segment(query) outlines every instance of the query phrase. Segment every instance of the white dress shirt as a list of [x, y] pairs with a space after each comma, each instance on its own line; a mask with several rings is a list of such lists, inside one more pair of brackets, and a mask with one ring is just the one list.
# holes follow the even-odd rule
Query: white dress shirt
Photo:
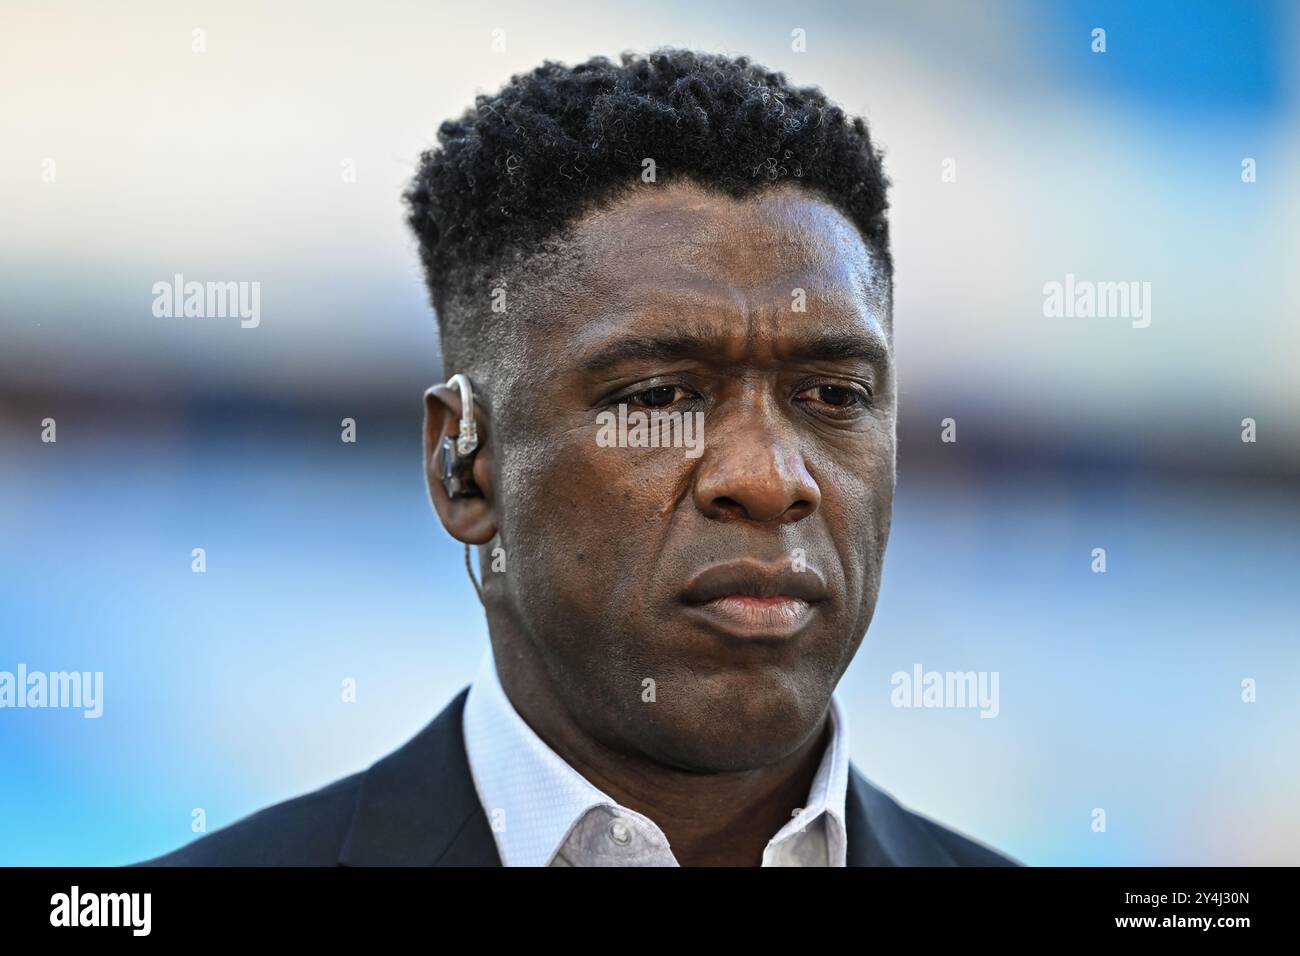
[[[490, 646], [464, 704], [463, 727], [466, 749], [474, 784], [490, 825], [502, 863], [507, 866], [679, 866], [663, 831], [646, 816], [623, 806], [594, 786], [542, 741], [517, 712], [501, 686]], [[846, 866], [845, 804], [849, 769], [847, 725], [842, 707], [833, 694], [830, 709], [832, 730], [802, 813], [797, 813], [776, 832], [763, 851], [762, 866]]]

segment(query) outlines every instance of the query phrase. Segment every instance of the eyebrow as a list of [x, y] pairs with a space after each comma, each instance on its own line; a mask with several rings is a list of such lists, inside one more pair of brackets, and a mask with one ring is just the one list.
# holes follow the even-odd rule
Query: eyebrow
[[[671, 362], [700, 356], [716, 349], [716, 339], [692, 331], [680, 330], [658, 335], [624, 338], [607, 344], [582, 364], [583, 370], [589, 374], [600, 374], [626, 363], [641, 362]], [[784, 360], [789, 361], [820, 361], [839, 362], [862, 361], [881, 366], [889, 363], [889, 349], [881, 337], [875, 334], [856, 332], [826, 332], [797, 343]]]
[[622, 364], [633, 362], [669, 362], [699, 355], [708, 350], [708, 341], [704, 336], [688, 331], [678, 331], [655, 336], [622, 338], [606, 345], [583, 363], [583, 368], [587, 373], [596, 374], [606, 372]]
[[881, 337], [874, 334], [854, 332], [828, 332], [796, 347], [790, 358], [801, 360], [826, 361], [838, 362], [863, 361], [878, 365], [888, 364], [890, 356], [889, 349]]

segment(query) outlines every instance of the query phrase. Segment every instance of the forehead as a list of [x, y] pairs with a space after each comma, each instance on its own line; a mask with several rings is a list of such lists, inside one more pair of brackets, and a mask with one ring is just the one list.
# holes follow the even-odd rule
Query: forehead
[[809, 279], [824, 287], [856, 288], [867, 294], [884, 282], [856, 228], [834, 207], [800, 188], [782, 185], [739, 200], [682, 181], [659, 185], [646, 185], [577, 222], [573, 234], [594, 291], [610, 294], [621, 288], [627, 272], [643, 277], [638, 288], [655, 288], [668, 279], [704, 279], [744, 291], [789, 288], [792, 279]]
[[[576, 222], [569, 233], [573, 255], [553, 278], [564, 291], [561, 305], [550, 318], [549, 342], [567, 341], [572, 348], [614, 331], [614, 326], [670, 320], [695, 326], [702, 335], [719, 339], [779, 338], [783, 333], [803, 338], [813, 327], [848, 332], [859, 329], [887, 339], [889, 332], [890, 285], [853, 224], [832, 205], [797, 187], [778, 186], [739, 200], [683, 182], [645, 185]], [[570, 327], [557, 337], [556, 319]]]

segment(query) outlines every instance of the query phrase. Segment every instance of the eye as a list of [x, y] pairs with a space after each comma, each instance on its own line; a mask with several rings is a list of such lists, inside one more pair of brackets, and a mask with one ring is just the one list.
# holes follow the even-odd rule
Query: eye
[[628, 399], [628, 404], [651, 408], [662, 408], [673, 404], [678, 398], [679, 387], [674, 385], [660, 385], [631, 395]]
[[803, 400], [826, 406], [839, 412], [848, 412], [858, 408], [866, 408], [871, 406], [870, 392], [866, 388], [843, 384], [822, 383], [803, 390], [797, 397]]

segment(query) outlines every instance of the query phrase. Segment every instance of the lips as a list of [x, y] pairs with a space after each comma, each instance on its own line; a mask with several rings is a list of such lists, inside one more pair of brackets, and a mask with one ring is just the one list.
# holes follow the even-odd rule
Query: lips
[[688, 613], [702, 622], [735, 637], [757, 639], [789, 639], [798, 634], [812, 618], [817, 604], [825, 600], [828, 594], [825, 582], [816, 570], [793, 571], [788, 564], [773, 565], [755, 561], [737, 561], [709, 567], [694, 576], [679, 596]]

